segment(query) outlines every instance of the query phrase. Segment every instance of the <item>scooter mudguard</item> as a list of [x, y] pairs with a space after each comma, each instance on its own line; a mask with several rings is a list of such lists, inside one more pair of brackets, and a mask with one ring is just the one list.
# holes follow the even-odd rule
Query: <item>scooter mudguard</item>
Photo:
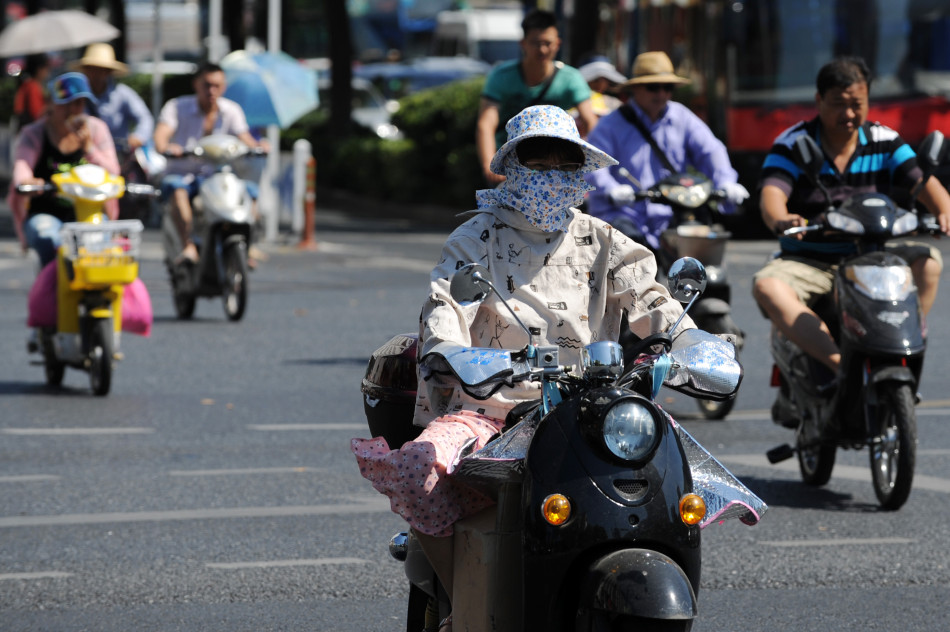
[[624, 549], [607, 555], [595, 561], [591, 566], [581, 590], [581, 605], [592, 609], [639, 617], [666, 620], [694, 619], [697, 614], [696, 597], [690, 582], [685, 573], [671, 558], [658, 552], [646, 549]]
[[874, 371], [869, 377], [870, 384], [877, 384], [887, 382], [893, 382], [906, 383], [914, 386], [918, 382], [912, 371], [907, 367], [898, 365], [881, 367]]

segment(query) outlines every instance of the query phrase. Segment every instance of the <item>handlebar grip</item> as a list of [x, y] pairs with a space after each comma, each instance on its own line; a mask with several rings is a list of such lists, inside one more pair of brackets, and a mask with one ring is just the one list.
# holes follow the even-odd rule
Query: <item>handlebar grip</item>
[[35, 184], [22, 184], [17, 186], [16, 189], [18, 193], [24, 194], [36, 192], [54, 191], [56, 187], [51, 183], [45, 183], [41, 185]]
[[148, 184], [134, 183], [130, 183], [125, 185], [126, 194], [130, 194], [134, 196], [149, 196], [158, 197], [160, 194], [160, 190]]

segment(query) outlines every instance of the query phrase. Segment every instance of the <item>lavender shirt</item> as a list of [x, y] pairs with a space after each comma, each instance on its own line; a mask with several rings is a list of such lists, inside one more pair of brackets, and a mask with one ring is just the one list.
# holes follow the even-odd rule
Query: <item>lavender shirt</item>
[[[639, 131], [618, 110], [600, 119], [587, 140], [619, 161], [619, 165], [599, 170], [584, 177], [598, 189], [589, 194], [588, 207], [590, 214], [611, 223], [625, 217], [638, 225], [652, 246], [657, 248], [659, 235], [669, 222], [672, 212], [668, 206], [640, 201], [631, 206], [614, 206], [607, 196], [612, 189], [622, 184], [631, 184], [629, 180], [619, 175], [618, 168], [623, 166], [640, 182], [643, 188], [647, 188], [669, 173]], [[707, 125], [684, 105], [671, 100], [659, 121], [652, 122], [631, 98], [628, 102], [647, 127], [674, 167], [681, 172], [689, 165], [708, 176], [717, 189], [726, 183], [735, 183], [739, 177], [731, 165], [725, 145], [715, 137]], [[723, 208], [728, 213], [733, 208]]]

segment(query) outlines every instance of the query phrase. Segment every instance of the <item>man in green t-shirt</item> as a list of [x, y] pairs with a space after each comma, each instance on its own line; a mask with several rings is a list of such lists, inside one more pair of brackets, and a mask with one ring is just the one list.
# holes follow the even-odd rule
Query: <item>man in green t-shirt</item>
[[484, 177], [490, 186], [495, 186], [505, 178], [492, 172], [489, 164], [498, 147], [505, 142], [507, 121], [526, 107], [534, 105], [555, 105], [566, 110], [575, 106], [588, 131], [593, 128], [597, 120], [591, 104], [591, 92], [587, 83], [577, 69], [554, 61], [561, 45], [554, 13], [535, 9], [528, 13], [522, 23], [524, 36], [520, 44], [523, 52], [521, 59], [508, 61], [497, 66], [489, 73], [482, 92], [476, 130], [476, 146]]

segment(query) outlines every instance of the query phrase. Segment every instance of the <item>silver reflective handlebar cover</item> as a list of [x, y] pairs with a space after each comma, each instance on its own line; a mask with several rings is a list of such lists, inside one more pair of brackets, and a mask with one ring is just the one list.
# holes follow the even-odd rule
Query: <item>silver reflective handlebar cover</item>
[[688, 329], [677, 336], [669, 353], [674, 364], [664, 384], [688, 394], [714, 399], [728, 398], [738, 390], [743, 376], [743, 370], [737, 359], [735, 347], [719, 337], [699, 329]]

